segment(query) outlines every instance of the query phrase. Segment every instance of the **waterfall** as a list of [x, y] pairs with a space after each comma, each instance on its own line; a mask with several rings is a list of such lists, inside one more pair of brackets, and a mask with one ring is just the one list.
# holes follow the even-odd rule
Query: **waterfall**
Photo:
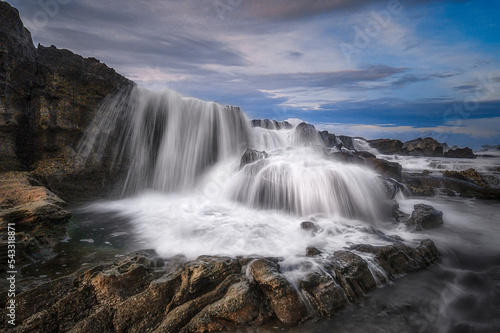
[[135, 193], [147, 189], [169, 192], [184, 190], [194, 187], [199, 177], [211, 166], [222, 160], [240, 153], [246, 148], [249, 136], [250, 127], [246, 118], [239, 108], [221, 105], [192, 98], [186, 98], [171, 90], [151, 91], [138, 87], [133, 87], [107, 99], [99, 110], [79, 148], [79, 156], [83, 164], [92, 163], [107, 160], [112, 167], [122, 163], [127, 163], [127, 175], [124, 187], [124, 193]]
[[[386, 213], [387, 197], [378, 176], [364, 166], [343, 164], [327, 157], [323, 141], [313, 125], [303, 123], [293, 126], [285, 122], [253, 121], [253, 127], [239, 108], [221, 105], [192, 98], [186, 98], [171, 90], [151, 91], [138, 87], [133, 87], [108, 98], [99, 110], [79, 148], [81, 163], [103, 163], [125, 171], [124, 194], [128, 196], [148, 190], [171, 193], [176, 192], [194, 193], [200, 189], [207, 177], [222, 171], [225, 180], [217, 184], [226, 199], [242, 203], [252, 208], [281, 211], [301, 216], [321, 215], [326, 216], [337, 216], [368, 221], [381, 220]], [[240, 168], [239, 159], [247, 146], [268, 152], [265, 158]]]

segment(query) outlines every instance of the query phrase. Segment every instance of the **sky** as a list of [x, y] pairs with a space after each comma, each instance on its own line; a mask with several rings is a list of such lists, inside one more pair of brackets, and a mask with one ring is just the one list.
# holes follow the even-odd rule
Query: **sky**
[[153, 89], [171, 88], [184, 95], [240, 107], [250, 119], [260, 118], [302, 120], [312, 123], [319, 129], [337, 134], [361, 136], [368, 139], [396, 138], [404, 141], [429, 135], [448, 144], [478, 148], [484, 144], [500, 144], [500, 1], [470, 0], [440, 1], [422, 0], [148, 0], [8, 0], [19, 10], [24, 23], [32, 33], [34, 43], [68, 49], [85, 57], [95, 57], [140, 85]]

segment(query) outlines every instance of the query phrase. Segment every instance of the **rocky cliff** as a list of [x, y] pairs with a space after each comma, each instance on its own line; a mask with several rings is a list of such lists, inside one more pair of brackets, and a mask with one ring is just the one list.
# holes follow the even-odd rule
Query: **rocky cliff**
[[[29, 31], [23, 27], [18, 11], [5, 2], [0, 2], [0, 61], [0, 136], [2, 143], [0, 150], [0, 171], [14, 171], [23, 170], [32, 171], [42, 179], [57, 193], [67, 198], [88, 195], [107, 179], [100, 170], [92, 170], [94, 177], [87, 177], [74, 168], [75, 148], [83, 133], [93, 118], [99, 105], [104, 98], [123, 87], [134, 84], [94, 58], [84, 58], [67, 50], [61, 50], [54, 47], [34, 46]], [[68, 187], [68, 180], [72, 181], [73, 187]], [[81, 189], [83, 193], [76, 193], [77, 189]], [[78, 187], [73, 185], [79, 183]]]

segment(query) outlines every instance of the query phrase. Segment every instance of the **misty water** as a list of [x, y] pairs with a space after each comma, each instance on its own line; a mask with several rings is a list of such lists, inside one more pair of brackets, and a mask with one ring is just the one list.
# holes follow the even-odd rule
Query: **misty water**
[[[187, 261], [202, 255], [222, 255], [226, 256], [255, 255], [281, 257], [281, 268], [291, 281], [318, 267], [323, 257], [311, 258], [305, 256], [305, 248], [314, 246], [326, 254], [358, 244], [386, 245], [391, 243], [382, 235], [396, 235], [412, 246], [426, 238], [434, 240], [442, 255], [439, 263], [424, 271], [398, 279], [368, 295], [366, 300], [340, 311], [331, 319], [310, 321], [296, 328], [264, 327], [260, 331], [324, 332], [491, 332], [500, 329], [500, 243], [499, 203], [440, 195], [430, 198], [405, 197], [402, 192], [395, 196], [402, 210], [410, 214], [417, 203], [429, 204], [444, 212], [444, 225], [440, 228], [418, 233], [410, 233], [404, 225], [394, 223], [391, 217], [391, 198], [380, 176], [364, 166], [341, 163], [329, 158], [319, 136], [307, 128], [253, 127], [240, 109], [183, 97], [172, 91], [151, 92], [140, 88], [134, 88], [106, 101], [80, 146], [81, 164], [86, 165], [104, 160], [111, 165], [128, 164], [127, 175], [118, 190], [119, 198], [89, 203], [72, 209], [75, 213], [68, 231], [68, 239], [59, 245], [59, 262], [30, 268], [33, 275], [64, 273], [60, 261], [70, 257], [65, 265], [73, 267], [115, 257], [133, 250], [151, 248], [163, 257], [181, 256]], [[472, 167], [485, 173], [493, 186], [498, 186], [500, 157], [458, 160], [441, 158], [397, 157], [405, 171], [420, 172], [425, 169], [438, 173], [442, 169], [463, 170]], [[241, 166], [241, 157], [247, 147], [267, 152], [267, 158]], [[299, 227], [302, 221], [314, 221], [321, 229], [314, 234], [306, 232]], [[369, 254], [363, 254], [374, 275], [385, 274]], [[371, 150], [363, 140], [355, 143], [360, 150]], [[393, 160], [393, 156], [378, 156]]]

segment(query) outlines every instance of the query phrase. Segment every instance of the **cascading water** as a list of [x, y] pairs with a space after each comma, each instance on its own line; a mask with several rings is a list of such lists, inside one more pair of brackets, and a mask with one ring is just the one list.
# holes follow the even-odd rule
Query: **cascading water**
[[101, 159], [106, 151], [115, 150], [111, 164], [116, 165], [126, 158], [129, 164], [125, 187], [126, 193], [135, 193], [147, 189], [152, 189], [166, 192], [184, 190], [194, 187], [199, 177], [209, 167], [220, 161], [239, 153], [247, 146], [250, 128], [247, 120], [239, 108], [220, 105], [191, 98], [185, 98], [172, 90], [150, 91], [137, 86], [107, 100], [100, 109], [91, 127], [93, 129], [84, 139], [80, 148], [80, 155], [85, 162], [89, 159]]

